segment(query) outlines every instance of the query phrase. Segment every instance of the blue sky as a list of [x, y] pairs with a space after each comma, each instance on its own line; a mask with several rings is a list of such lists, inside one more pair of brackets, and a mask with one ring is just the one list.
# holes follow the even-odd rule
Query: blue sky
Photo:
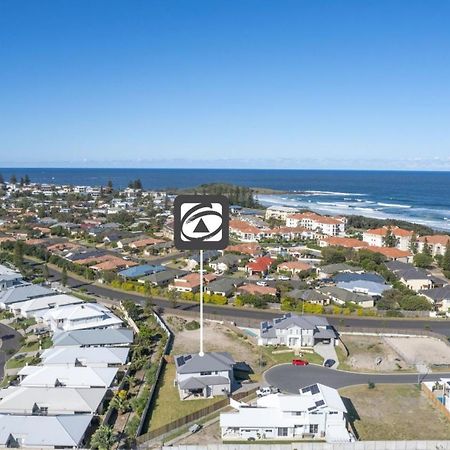
[[440, 1], [284, 1], [250, 0], [228, 1], [203, 0], [121, 1], [44, 1], [1, 0], [0, 11], [0, 164], [4, 166], [73, 166], [202, 167], [395, 168], [450, 169], [450, 1]]

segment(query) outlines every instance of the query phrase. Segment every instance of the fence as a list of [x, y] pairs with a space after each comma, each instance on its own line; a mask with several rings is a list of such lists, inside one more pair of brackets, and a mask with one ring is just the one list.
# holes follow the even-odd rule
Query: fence
[[[229, 398], [225, 398], [218, 401], [213, 404], [175, 420], [163, 426], [149, 432], [138, 437], [137, 442], [141, 444], [147, 441], [151, 441], [170, 432], [209, 415], [228, 406], [229, 402]], [[252, 395], [256, 392], [256, 388], [243, 392], [237, 393], [231, 397], [235, 400], [241, 400]]]
[[167, 341], [163, 352], [163, 356], [161, 357], [155, 377], [155, 380], [150, 392], [147, 402], [140, 419], [139, 425], [136, 432], [136, 437], [138, 437], [142, 434], [142, 430], [147, 420], [150, 409], [154, 402], [156, 395], [157, 389], [165, 363], [164, 355], [169, 355], [173, 341], [173, 335], [171, 331], [167, 325], [157, 312], [154, 311], [153, 313], [158, 323], [167, 335]]
[[427, 385], [427, 383], [422, 383], [421, 386], [422, 391], [425, 395], [431, 402], [435, 408], [436, 408], [447, 417], [448, 420], [450, 420], [450, 410], [447, 409], [444, 404], [440, 402], [433, 392]]
[[214, 444], [192, 445], [182, 445], [166, 447], [162, 447], [163, 450], [297, 450], [301, 447], [301, 450], [450, 450], [450, 441], [436, 440], [430, 440], [428, 441], [362, 441], [343, 443], [303, 442], [299, 442], [288, 444], [279, 443], [279, 444], [269, 443], [271, 444], [258, 443], [248, 444], [244, 443], [238, 444]]

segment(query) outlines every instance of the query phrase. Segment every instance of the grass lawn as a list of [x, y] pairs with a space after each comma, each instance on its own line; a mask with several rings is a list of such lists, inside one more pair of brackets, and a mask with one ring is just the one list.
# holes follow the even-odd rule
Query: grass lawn
[[9, 369], [15, 369], [24, 367], [27, 363], [30, 363], [33, 359], [32, 355], [31, 357], [19, 358], [20, 359], [15, 358], [11, 358], [6, 364], [6, 368]]
[[159, 387], [149, 426], [150, 431], [158, 428], [179, 418], [187, 415], [217, 402], [223, 399], [223, 397], [217, 397], [210, 399], [189, 400], [181, 401], [179, 397], [178, 389], [174, 386], [175, 368], [175, 364], [167, 364]]
[[272, 353], [275, 351], [283, 350], [283, 347], [275, 347], [269, 346], [267, 347], [261, 347], [265, 356], [267, 360], [267, 366], [269, 367], [277, 364], [290, 363], [293, 361], [291, 360], [298, 358], [306, 360], [311, 363], [323, 365], [323, 358], [316, 353], [310, 353], [304, 352], [303, 356], [299, 357], [292, 351], [280, 353]]
[[347, 405], [346, 399], [350, 399], [355, 411], [347, 407], [353, 420], [354, 426], [361, 440], [428, 440], [432, 439], [441, 440], [450, 440], [450, 428], [448, 420], [432, 406], [416, 385], [410, 384], [386, 384], [377, 386], [373, 389], [369, 389], [367, 385], [348, 387], [338, 390]]

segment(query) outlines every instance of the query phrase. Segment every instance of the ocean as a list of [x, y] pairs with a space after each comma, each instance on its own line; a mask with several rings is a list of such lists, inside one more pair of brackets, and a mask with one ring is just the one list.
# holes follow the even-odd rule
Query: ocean
[[354, 214], [377, 218], [389, 218], [405, 220], [429, 226], [439, 230], [450, 231], [450, 172], [375, 171], [327, 170], [280, 170], [232, 169], [144, 169], [26, 168], [2, 168], [0, 172], [7, 181], [13, 173], [19, 178], [27, 174], [33, 182], [81, 185], [105, 185], [110, 179], [115, 187], [126, 187], [131, 180], [140, 178], [145, 189], [159, 189], [192, 187], [204, 183], [221, 182], [280, 190], [287, 193], [272, 195], [259, 195], [259, 201], [265, 205], [283, 205], [309, 209], [326, 214]]

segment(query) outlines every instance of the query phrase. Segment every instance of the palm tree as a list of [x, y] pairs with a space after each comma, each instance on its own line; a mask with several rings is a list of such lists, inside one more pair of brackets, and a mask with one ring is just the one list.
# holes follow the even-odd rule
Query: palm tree
[[104, 425], [101, 425], [92, 436], [91, 441], [91, 448], [101, 450], [108, 450], [113, 447], [113, 446], [116, 441], [116, 439], [112, 428]]

